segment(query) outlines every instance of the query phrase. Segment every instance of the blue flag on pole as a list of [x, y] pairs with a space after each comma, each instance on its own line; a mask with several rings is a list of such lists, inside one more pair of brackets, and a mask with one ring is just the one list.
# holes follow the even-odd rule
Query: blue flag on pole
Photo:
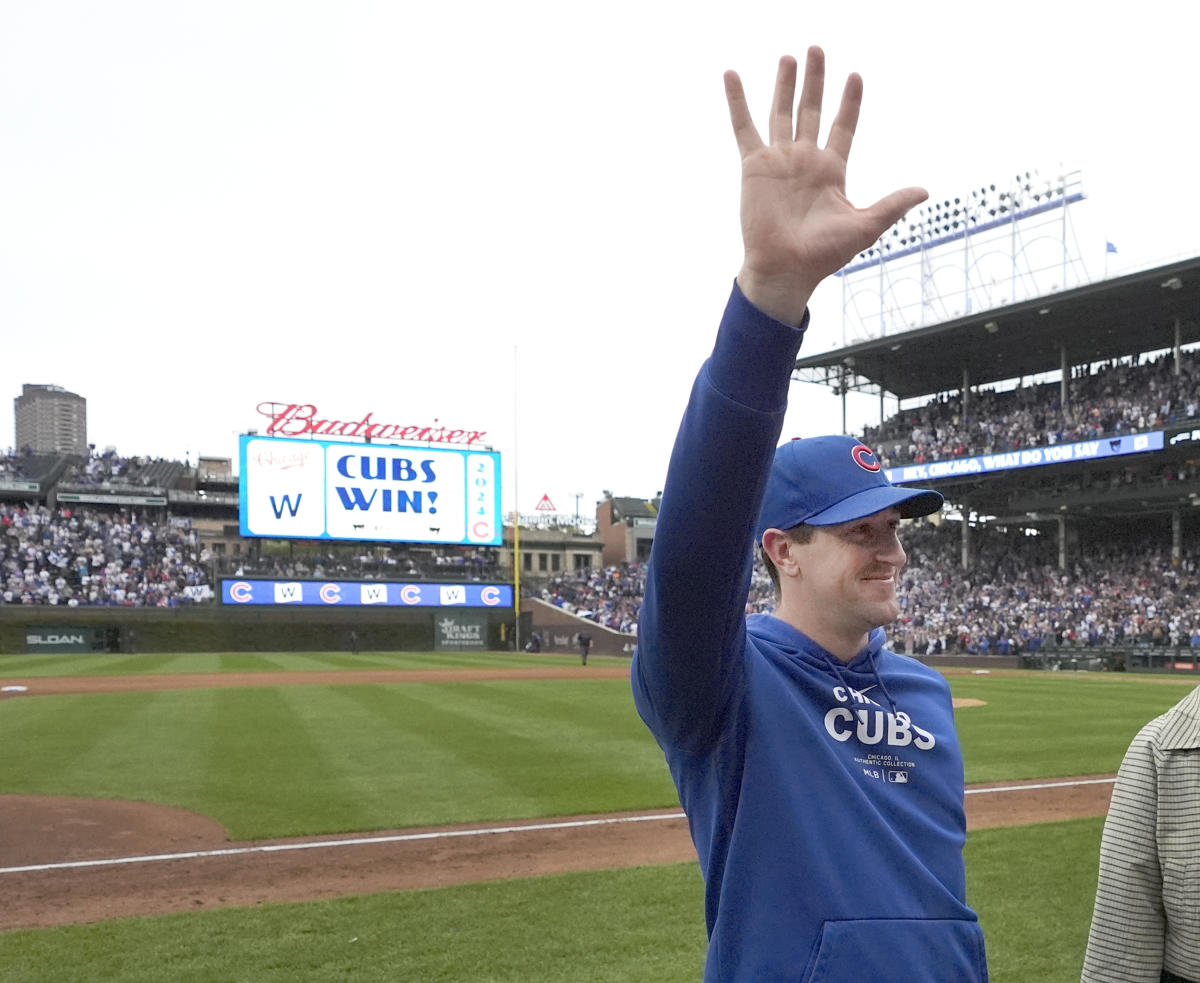
[[1110, 241], [1106, 241], [1106, 254], [1109, 253], [1116, 254], [1118, 251], [1116, 245]]

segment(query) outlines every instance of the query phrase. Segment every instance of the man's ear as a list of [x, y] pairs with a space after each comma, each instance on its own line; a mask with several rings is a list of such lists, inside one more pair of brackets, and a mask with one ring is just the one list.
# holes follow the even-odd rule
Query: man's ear
[[779, 528], [769, 528], [762, 535], [762, 545], [765, 553], [775, 566], [781, 576], [794, 576], [798, 569], [799, 563], [798, 550], [800, 545]]

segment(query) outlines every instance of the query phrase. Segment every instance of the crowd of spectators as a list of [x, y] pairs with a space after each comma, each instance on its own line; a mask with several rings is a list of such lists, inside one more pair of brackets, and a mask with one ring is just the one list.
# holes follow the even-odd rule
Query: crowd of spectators
[[235, 557], [218, 558], [216, 566], [220, 573], [240, 577], [248, 576], [276, 578], [348, 579], [357, 580], [453, 579], [467, 581], [482, 581], [510, 579], [512, 573], [499, 568], [499, 551], [491, 547], [411, 547], [396, 545], [382, 548], [347, 548], [337, 551], [331, 549], [260, 553]]
[[[963, 653], [984, 655], [1032, 653], [1048, 648], [1080, 648], [1115, 645], [1200, 648], [1200, 557], [1196, 550], [1185, 551], [1178, 566], [1172, 564], [1169, 544], [1113, 535], [1073, 550], [1067, 569], [1059, 569], [1056, 536], [1030, 536], [1022, 530], [972, 529], [972, 560], [965, 570], [961, 563], [961, 526], [947, 521], [939, 526], [913, 523], [901, 532], [908, 559], [898, 590], [902, 616], [887, 630], [894, 650], [916, 655]], [[760, 572], [751, 591], [750, 610], [771, 610], [774, 589]]]
[[604, 627], [625, 633], [636, 634], [645, 583], [644, 565], [638, 564], [621, 564], [600, 569], [586, 569], [554, 576], [540, 590], [541, 599], [577, 616], [591, 620]]
[[[1200, 649], [1200, 551], [1185, 551], [1179, 566], [1172, 565], [1169, 545], [1111, 536], [1074, 551], [1067, 569], [1059, 569], [1057, 537], [984, 527], [972, 531], [972, 560], [965, 570], [961, 563], [961, 526], [950, 521], [939, 526], [913, 523], [902, 532], [908, 558], [899, 589], [902, 616], [887, 630], [894, 649], [912, 655], [963, 653], [980, 655], [1034, 653], [1046, 649], [1128, 645]], [[644, 566], [624, 565], [560, 575], [546, 581], [536, 593], [550, 604], [614, 630], [636, 634], [644, 583]], [[746, 613], [769, 613], [775, 606], [774, 587], [763, 566], [755, 564]]]
[[1062, 405], [1059, 381], [1004, 391], [981, 390], [968, 393], [967, 413], [963, 412], [961, 395], [942, 395], [918, 408], [902, 410], [877, 427], [865, 427], [863, 438], [887, 466], [1008, 452], [1017, 449], [1075, 442], [1147, 430], [1196, 419], [1200, 413], [1200, 359], [1195, 352], [1183, 352], [1177, 375], [1173, 355], [1137, 364], [1115, 362], [1081, 370], [1069, 381], [1067, 407]]
[[157, 483], [149, 472], [151, 465], [161, 460], [142, 457], [128, 457], [119, 455], [113, 447], [98, 452], [94, 450], [84, 459], [70, 462], [58, 482], [65, 488], [94, 488], [101, 489], [134, 487], [150, 489]]
[[141, 515], [130, 509], [49, 508], [41, 505], [0, 504], [0, 604], [103, 605], [166, 607], [202, 601], [212, 596], [206, 571], [209, 557], [199, 544], [195, 532], [183, 524]]
[[[961, 529], [956, 522], [910, 524], [903, 533], [908, 560], [900, 583], [901, 618], [889, 630], [892, 647], [908, 654], [968, 653], [981, 655], [1031, 653], [1049, 648], [1135, 645], [1200, 648], [1200, 551], [1189, 547], [1173, 565], [1168, 542], [1148, 540], [1143, 531], [1109, 535], [1072, 550], [1066, 570], [1057, 565], [1057, 537], [985, 527], [972, 530], [972, 563], [961, 566]], [[187, 524], [143, 515], [132, 509], [58, 508], [0, 503], [0, 604], [171, 606], [208, 600], [212, 595], [207, 572], [213, 559]], [[227, 573], [261, 576], [372, 579], [441, 578], [504, 579], [496, 549], [419, 549], [393, 548], [385, 550], [242, 558]], [[623, 564], [556, 575], [531, 587], [544, 601], [606, 628], [636, 635], [645, 580], [644, 565]], [[756, 565], [747, 602], [747, 612], [770, 612], [775, 594], [765, 570]]]
[[[902, 533], [909, 560], [900, 583], [901, 617], [888, 631], [893, 648], [911, 654], [1010, 654], [1112, 645], [1200, 648], [1200, 544], [1190, 542], [1178, 564], [1172, 563], [1169, 543], [1138, 530], [1091, 539], [1084, 547], [1073, 546], [1066, 569], [1059, 569], [1056, 537], [988, 527], [973, 530], [971, 564], [963, 569], [958, 524], [911, 523]], [[406, 545], [265, 551], [229, 558], [211, 556], [185, 520], [173, 520], [165, 510], [106, 507], [51, 508], [36, 503], [0, 503], [0, 604], [170, 606], [211, 600], [211, 577], [220, 574], [290, 578], [507, 580], [513, 571], [500, 567], [497, 549]], [[943, 396], [918, 409], [903, 411], [863, 436], [888, 465], [1006, 451], [1156, 428], [1200, 418], [1200, 358], [1185, 352], [1177, 375], [1173, 356], [1137, 364], [1111, 363], [1072, 378], [1067, 408], [1060, 406], [1058, 383], [994, 392], [972, 392], [966, 416], [957, 397]], [[623, 564], [531, 580], [527, 589], [547, 602], [605, 628], [636, 635], [644, 586], [644, 566]], [[64, 486], [109, 487], [145, 484], [157, 461], [119, 456], [111, 449], [72, 464], [59, 480]], [[1059, 493], [1114, 491], [1111, 482], [1162, 484], [1193, 480], [1186, 463], [1157, 468], [1068, 475]], [[770, 577], [756, 564], [747, 601], [747, 613], [772, 611], [775, 601]], [[0, 456], [0, 480], [24, 477], [28, 456]]]

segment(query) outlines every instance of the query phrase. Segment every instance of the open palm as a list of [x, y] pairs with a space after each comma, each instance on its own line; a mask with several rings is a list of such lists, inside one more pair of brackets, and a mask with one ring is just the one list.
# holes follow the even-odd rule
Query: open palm
[[772, 316], [798, 324], [811, 293], [822, 279], [838, 270], [927, 195], [921, 188], [908, 188], [890, 194], [866, 209], [855, 208], [845, 195], [846, 164], [856, 128], [862, 99], [862, 80], [857, 74], [849, 77], [825, 147], [818, 147], [824, 79], [824, 56], [819, 48], [809, 48], [802, 92], [793, 127], [793, 108], [797, 71], [796, 59], [784, 56], [780, 61], [766, 144], [752, 121], [740, 79], [732, 71], [725, 75], [726, 96], [742, 163], [741, 221], [746, 258], [737, 281], [749, 300]]

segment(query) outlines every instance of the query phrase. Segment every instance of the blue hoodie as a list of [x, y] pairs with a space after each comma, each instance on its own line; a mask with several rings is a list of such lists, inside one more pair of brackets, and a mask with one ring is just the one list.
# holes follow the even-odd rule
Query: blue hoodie
[[704, 872], [709, 945], [704, 980], [905, 983], [983, 983], [987, 978], [983, 938], [974, 913], [965, 903], [963, 772], [948, 685], [939, 673], [886, 649], [883, 629], [872, 631], [866, 648], [845, 666], [796, 628], [769, 615], [745, 616], [755, 524], [768, 469], [780, 436], [791, 370], [805, 330], [778, 323], [750, 305], [735, 286], [712, 355], [698, 375], [671, 457], [653, 544], [632, 675], [635, 704], [666, 755]]

